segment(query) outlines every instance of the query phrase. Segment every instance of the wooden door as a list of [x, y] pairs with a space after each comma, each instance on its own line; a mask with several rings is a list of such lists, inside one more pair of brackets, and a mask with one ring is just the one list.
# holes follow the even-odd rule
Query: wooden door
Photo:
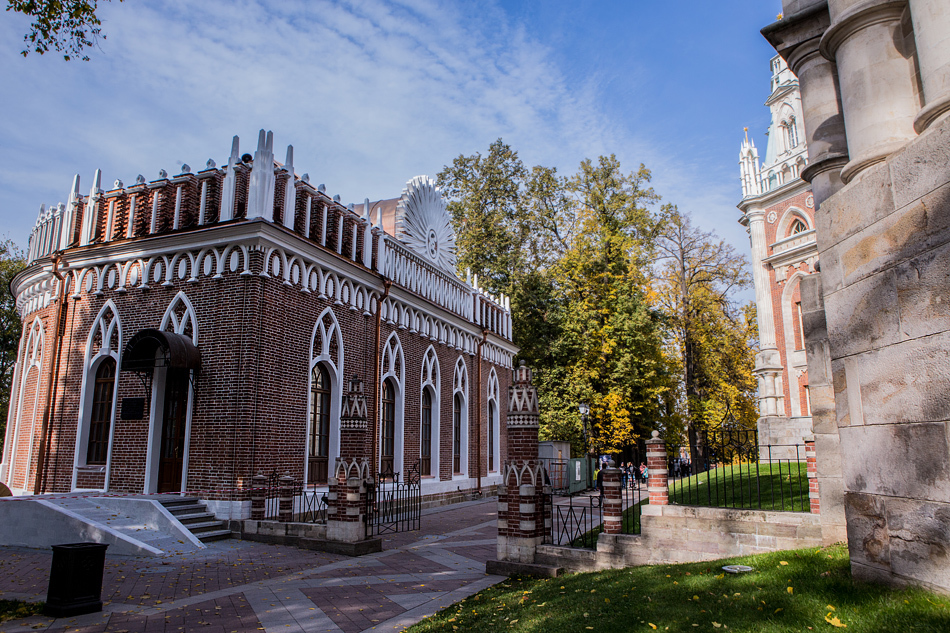
[[163, 411], [162, 433], [158, 483], [158, 492], [177, 492], [181, 491], [183, 465], [189, 380], [187, 370], [179, 370], [169, 369], [166, 376]]

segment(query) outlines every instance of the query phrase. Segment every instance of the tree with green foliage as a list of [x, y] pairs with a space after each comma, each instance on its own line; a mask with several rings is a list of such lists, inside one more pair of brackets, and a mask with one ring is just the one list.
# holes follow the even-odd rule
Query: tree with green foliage
[[11, 392], [13, 371], [16, 363], [22, 328], [22, 322], [16, 307], [15, 299], [10, 292], [10, 283], [15, 275], [24, 269], [26, 264], [23, 254], [11, 240], [0, 242], [0, 453], [2, 453]]
[[95, 45], [100, 37], [105, 41], [106, 35], [101, 32], [101, 21], [97, 14], [98, 0], [7, 0], [6, 11], [21, 14], [32, 19], [30, 30], [24, 37], [25, 48], [20, 52], [25, 58], [31, 51], [41, 55], [52, 49], [62, 54], [67, 61], [78, 55], [86, 62], [90, 59], [85, 50]]
[[703, 231], [693, 226], [688, 215], [682, 214], [674, 206], [667, 206], [664, 226], [657, 243], [657, 264], [654, 269], [657, 302], [669, 319], [671, 356], [681, 375], [681, 415], [690, 447], [692, 464], [698, 469], [703, 459], [700, 454], [701, 434], [728, 424], [742, 428], [754, 428], [756, 418], [755, 385], [752, 373], [754, 349], [750, 344], [755, 321], [748, 318], [749, 310], [741, 308], [732, 301], [732, 293], [752, 284], [747, 261], [713, 233]]

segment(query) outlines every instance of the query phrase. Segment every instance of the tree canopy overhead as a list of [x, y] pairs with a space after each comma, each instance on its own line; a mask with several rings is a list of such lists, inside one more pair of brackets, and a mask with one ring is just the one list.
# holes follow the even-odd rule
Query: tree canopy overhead
[[7, 0], [6, 11], [21, 14], [31, 19], [30, 31], [24, 36], [25, 48], [20, 52], [24, 57], [33, 52], [42, 55], [51, 50], [61, 53], [66, 61], [78, 56], [85, 61], [90, 60], [86, 50], [96, 44], [99, 38], [106, 39], [106, 35], [101, 32], [101, 21], [97, 14], [98, 0]]
[[[438, 182], [447, 197], [458, 237], [460, 273], [469, 268], [489, 291], [511, 296], [515, 343], [521, 348], [520, 357], [533, 366], [541, 404], [541, 433], [543, 438], [572, 441], [574, 450], [617, 453], [660, 428], [670, 437], [695, 438], [695, 430], [715, 427], [724, 421], [753, 428], [756, 418], [752, 372], [754, 313], [732, 303], [731, 292], [749, 283], [745, 260], [712, 234], [699, 231], [673, 205], [659, 206], [660, 198], [650, 185], [651, 173], [644, 165], [626, 173], [614, 155], [583, 160], [574, 174], [562, 177], [553, 167], [525, 167], [515, 150], [498, 138], [484, 155], [459, 156], [438, 175]], [[582, 401], [590, 406], [589, 424], [585, 427], [577, 410]]]

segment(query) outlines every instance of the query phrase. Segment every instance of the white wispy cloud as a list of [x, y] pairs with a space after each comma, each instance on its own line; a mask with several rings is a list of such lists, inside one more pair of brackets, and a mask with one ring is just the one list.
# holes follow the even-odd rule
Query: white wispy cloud
[[184, 161], [199, 170], [209, 157], [225, 162], [233, 133], [241, 136], [242, 152], [253, 152], [258, 128], [273, 129], [278, 160], [287, 144], [295, 145], [295, 167], [348, 201], [396, 196], [408, 179], [420, 173], [434, 174], [457, 154], [484, 150], [498, 136], [519, 150], [526, 162], [553, 165], [570, 174], [583, 157], [615, 152], [630, 170], [643, 160], [656, 172], [659, 193], [695, 210], [727, 202], [729, 186], [699, 195], [692, 166], [638, 138], [633, 122], [609, 118], [601, 106], [604, 88], [596, 72], [580, 84], [565, 77], [548, 49], [491, 2], [461, 3], [430, 0], [290, 0], [279, 2], [259, 0], [143, 1], [99, 5], [107, 38], [88, 62], [63, 62], [53, 54], [17, 58], [26, 22], [15, 19], [0, 20], [0, 124], [0, 231], [24, 245], [39, 205], [65, 200], [73, 173], [80, 173], [85, 193], [94, 170], [101, 167], [106, 185], [118, 178], [130, 184], [139, 172], [152, 180], [162, 168], [174, 173]]

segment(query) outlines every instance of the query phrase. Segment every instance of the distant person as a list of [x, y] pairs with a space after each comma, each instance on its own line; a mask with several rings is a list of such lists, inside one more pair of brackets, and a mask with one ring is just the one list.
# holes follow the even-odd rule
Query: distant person
[[596, 479], [596, 488], [599, 494], [599, 502], [601, 506], [603, 504], [604, 492], [603, 480], [604, 470], [605, 469], [601, 468], [596, 471], [595, 477]]
[[642, 461], [639, 468], [641, 476], [644, 481], [648, 481], [648, 468]]

